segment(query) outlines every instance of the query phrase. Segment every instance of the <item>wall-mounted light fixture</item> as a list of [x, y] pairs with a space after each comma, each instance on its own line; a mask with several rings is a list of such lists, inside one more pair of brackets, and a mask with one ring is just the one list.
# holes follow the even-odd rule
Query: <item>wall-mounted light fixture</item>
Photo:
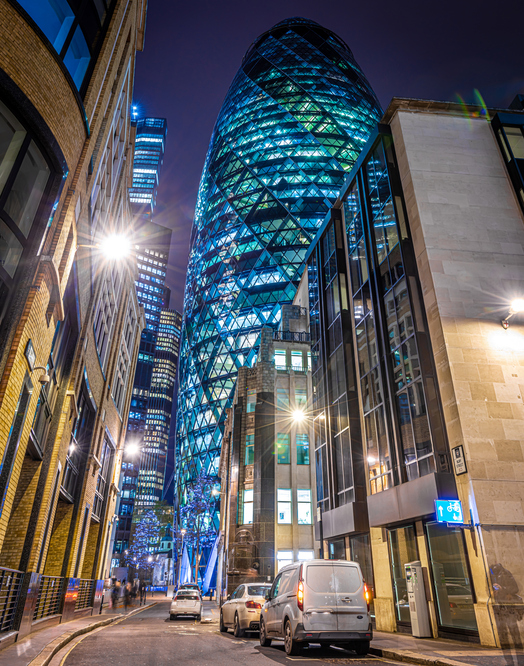
[[512, 301], [509, 312], [505, 319], [501, 320], [501, 324], [504, 329], [509, 329], [509, 319], [514, 315], [521, 312], [524, 312], [524, 298], [517, 298]]

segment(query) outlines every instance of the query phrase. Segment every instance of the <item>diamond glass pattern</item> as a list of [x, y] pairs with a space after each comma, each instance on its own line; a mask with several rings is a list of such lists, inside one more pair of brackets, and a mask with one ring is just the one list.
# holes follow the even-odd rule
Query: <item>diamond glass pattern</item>
[[193, 228], [185, 292], [177, 429], [178, 491], [183, 503], [185, 484], [201, 470], [213, 475], [217, 469], [226, 407], [230, 404], [238, 367], [252, 364], [257, 354], [256, 342], [262, 325], [278, 326], [281, 304], [293, 299], [303, 268], [306, 251], [366, 141], [382, 114], [379, 102], [348, 47], [333, 33], [308, 19], [294, 18], [281, 22], [259, 37], [248, 51], [224, 101], [212, 135], [200, 185]]

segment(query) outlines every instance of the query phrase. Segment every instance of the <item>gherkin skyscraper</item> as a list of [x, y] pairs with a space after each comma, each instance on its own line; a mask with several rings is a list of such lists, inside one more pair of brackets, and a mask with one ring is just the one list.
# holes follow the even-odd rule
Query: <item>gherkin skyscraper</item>
[[255, 361], [258, 334], [262, 325], [279, 325], [280, 304], [292, 301], [303, 267], [303, 261], [309, 245], [381, 114], [380, 104], [347, 45], [332, 32], [305, 18], [292, 18], [279, 23], [259, 37], [248, 50], [226, 96], [213, 131], [201, 179], [193, 226], [185, 294], [177, 426], [178, 489], [183, 503], [185, 483], [201, 470], [213, 475], [218, 464], [225, 411], [231, 400], [238, 368]]

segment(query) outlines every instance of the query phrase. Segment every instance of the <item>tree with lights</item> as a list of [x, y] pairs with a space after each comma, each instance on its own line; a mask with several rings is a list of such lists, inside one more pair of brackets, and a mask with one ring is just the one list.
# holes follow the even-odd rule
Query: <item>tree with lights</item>
[[136, 568], [137, 571], [141, 570], [145, 570], [151, 567], [152, 556], [154, 551], [158, 546], [161, 529], [161, 524], [154, 510], [150, 509], [145, 512], [137, 521], [134, 533], [128, 550], [127, 559], [128, 564]]
[[195, 583], [198, 583], [198, 574], [202, 549], [212, 545], [216, 537], [216, 531], [213, 525], [212, 518], [217, 497], [216, 491], [217, 479], [201, 471], [193, 482], [187, 486], [187, 492], [186, 501], [179, 511], [180, 518], [179, 525], [175, 538], [176, 542], [183, 541], [191, 550], [191, 565], [194, 570]]

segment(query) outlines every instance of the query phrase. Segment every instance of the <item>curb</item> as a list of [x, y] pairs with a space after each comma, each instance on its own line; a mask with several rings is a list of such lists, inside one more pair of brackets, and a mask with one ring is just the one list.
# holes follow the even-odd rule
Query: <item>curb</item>
[[404, 650], [394, 650], [386, 648], [379, 648], [371, 646], [369, 652], [372, 655], [395, 660], [406, 663], [417, 664], [424, 666], [469, 666], [466, 662], [440, 657], [428, 657], [415, 652]]
[[56, 638], [45, 646], [39, 654], [32, 660], [28, 664], [28, 666], [48, 666], [54, 656], [71, 641], [80, 636], [88, 633], [102, 627], [107, 626], [120, 619], [126, 618], [150, 607], [154, 606], [157, 603], [155, 602], [131, 611], [127, 614], [120, 614], [88, 625], [79, 629], [66, 632]]

